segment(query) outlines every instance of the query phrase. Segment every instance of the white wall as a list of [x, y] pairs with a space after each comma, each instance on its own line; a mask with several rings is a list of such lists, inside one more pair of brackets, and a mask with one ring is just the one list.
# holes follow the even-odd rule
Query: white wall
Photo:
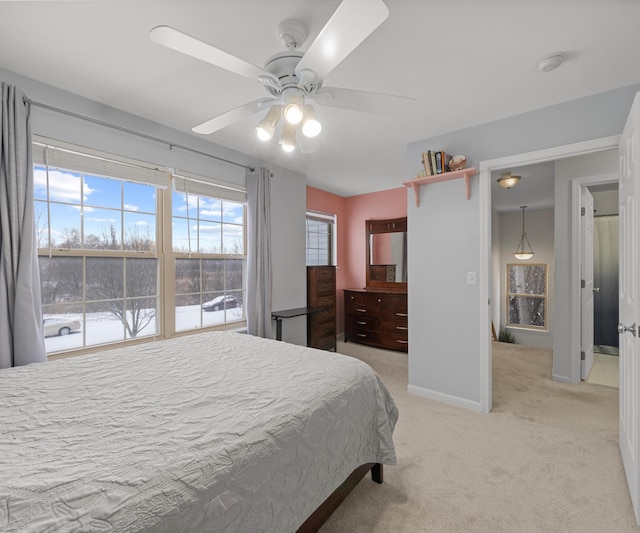
[[492, 267], [499, 277], [500, 299], [495, 306], [500, 308], [500, 324], [505, 326], [507, 309], [506, 300], [506, 267], [508, 263], [536, 264], [543, 263], [547, 265], [547, 306], [546, 313], [547, 331], [533, 330], [521, 328], [508, 328], [514, 335], [518, 344], [548, 349], [552, 349], [553, 343], [554, 315], [553, 309], [554, 293], [554, 209], [531, 210], [525, 209], [525, 225], [528, 238], [534, 251], [534, 257], [527, 261], [520, 261], [514, 258], [513, 253], [521, 237], [522, 223], [522, 211], [500, 213], [499, 219], [500, 247], [500, 259], [498, 263], [494, 262]]
[[[489, 303], [480, 299], [479, 287], [466, 285], [466, 272], [480, 272], [479, 237], [479, 199], [477, 178], [471, 178], [471, 199], [466, 201], [463, 180], [458, 180], [428, 185], [420, 190], [421, 205], [416, 207], [412, 190], [408, 193], [409, 271], [422, 273], [413, 277], [409, 287], [410, 346], [409, 351], [409, 390], [415, 393], [480, 410], [481, 397], [481, 331], [487, 326], [479, 324], [480, 309]], [[422, 152], [429, 149], [465, 154], [470, 165], [477, 167], [481, 161], [620, 134], [635, 95], [640, 89], [639, 84], [431, 138], [409, 144], [407, 150], [406, 180], [413, 177]], [[554, 370], [568, 371], [568, 351], [556, 369], [556, 346], [568, 345], [568, 333], [558, 321], [554, 331]], [[556, 300], [558, 300], [558, 271], [560, 255], [568, 252], [556, 238], [555, 249], [556, 273]], [[558, 197], [556, 193], [556, 233], [568, 225], [563, 208], [558, 210]], [[557, 305], [553, 308], [556, 315], [570, 315], [571, 309], [560, 309]]]
[[[253, 159], [246, 155], [211, 143], [196, 135], [179, 131], [115, 109], [0, 68], [0, 81], [16, 85], [32, 100], [38, 102], [125, 128], [232, 161], [254, 167], [263, 164], [274, 173], [271, 184], [273, 275], [273, 290], [272, 301], [274, 310], [306, 306], [306, 278], [304, 233], [306, 201], [306, 176]], [[123, 132], [39, 107], [32, 106], [32, 132], [36, 134], [182, 170], [245, 185], [247, 169], [185, 150]], [[306, 345], [306, 320], [291, 319], [283, 324], [283, 338], [288, 341]]]

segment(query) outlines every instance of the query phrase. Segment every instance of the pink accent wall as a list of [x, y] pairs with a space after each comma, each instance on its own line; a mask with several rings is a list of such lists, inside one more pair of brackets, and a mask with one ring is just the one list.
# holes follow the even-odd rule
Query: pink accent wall
[[395, 218], [407, 216], [407, 188], [403, 187], [345, 198], [319, 189], [307, 186], [307, 210], [328, 214], [335, 214], [337, 218], [337, 237], [338, 241], [336, 281], [337, 297], [337, 333], [344, 333], [343, 290], [351, 288], [363, 288], [366, 283], [366, 235], [365, 220]]

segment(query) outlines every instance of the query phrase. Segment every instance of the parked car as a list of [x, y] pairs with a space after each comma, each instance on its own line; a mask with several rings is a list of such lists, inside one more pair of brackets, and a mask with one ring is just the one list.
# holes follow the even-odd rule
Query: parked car
[[225, 308], [228, 309], [235, 308], [241, 306], [241, 302], [233, 295], [222, 295], [217, 297], [210, 301], [206, 302], [202, 304], [202, 309], [205, 311], [217, 311], [221, 310]]
[[58, 336], [62, 336], [67, 335], [73, 331], [78, 331], [81, 327], [81, 322], [77, 320], [58, 318], [43, 318], [44, 333], [45, 337]]

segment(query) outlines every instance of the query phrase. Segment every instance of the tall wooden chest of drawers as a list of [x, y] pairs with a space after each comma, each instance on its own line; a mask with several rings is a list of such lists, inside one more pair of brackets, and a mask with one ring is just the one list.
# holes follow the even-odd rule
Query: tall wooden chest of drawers
[[334, 266], [307, 266], [307, 307], [328, 307], [326, 311], [310, 314], [307, 318], [307, 346], [332, 351], [336, 351], [336, 278]]
[[345, 341], [351, 341], [387, 349], [403, 351], [408, 351], [408, 310], [406, 293], [366, 290], [350, 289], [344, 291], [345, 327]]

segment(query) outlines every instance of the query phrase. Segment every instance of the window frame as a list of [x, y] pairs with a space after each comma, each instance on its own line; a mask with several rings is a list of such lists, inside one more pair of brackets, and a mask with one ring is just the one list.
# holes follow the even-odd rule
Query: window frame
[[[34, 205], [38, 202], [45, 205], [47, 233], [46, 247], [39, 247], [37, 251], [39, 258], [73, 257], [80, 258], [82, 263], [82, 282], [80, 301], [52, 303], [43, 305], [43, 311], [50, 305], [69, 305], [82, 310], [81, 346], [47, 352], [49, 360], [94, 352], [99, 350], [209, 330], [235, 330], [246, 328], [246, 311], [243, 304], [243, 316], [241, 320], [227, 320], [226, 314], [222, 323], [201, 326], [196, 328], [176, 331], [175, 316], [176, 287], [175, 278], [175, 262], [177, 256], [206, 259], [239, 259], [243, 260], [241, 285], [242, 301], [246, 303], [246, 273], [247, 217], [246, 190], [244, 186], [190, 174], [188, 179], [201, 181], [200, 190], [231, 195], [227, 200], [242, 204], [243, 254], [174, 253], [172, 246], [172, 187], [175, 174], [169, 174], [167, 170], [152, 164], [104, 152], [34, 135], [33, 142], [35, 155], [32, 168], [43, 167], [47, 173], [52, 169], [58, 169], [82, 176], [81, 192], [84, 185], [84, 175], [108, 179], [124, 183], [140, 183], [155, 187], [155, 250], [125, 249], [127, 230], [123, 222], [128, 209], [124, 198], [126, 185], [121, 185], [121, 196], [119, 208], [112, 210], [119, 213], [119, 250], [85, 248], [84, 226], [81, 221], [79, 231], [82, 242], [80, 248], [63, 248], [52, 246], [50, 206], [58, 202], [52, 198], [48, 176], [46, 186], [46, 199], [34, 196]], [[122, 339], [91, 344], [87, 344], [87, 309], [95, 300], [87, 301], [87, 262], [88, 258], [122, 258], [123, 272], [122, 287], [122, 303], [137, 296], [128, 294], [127, 282], [127, 260], [153, 258], [156, 262], [156, 291], [152, 298], [156, 300], [155, 333], [133, 338], [125, 331]], [[61, 150], [56, 155], [56, 161], [49, 163], [46, 147]], [[81, 169], [71, 168], [75, 157], [88, 159], [79, 163]], [[89, 203], [81, 193], [78, 210], [83, 210], [82, 206]], [[104, 169], [117, 169], [118, 175], [108, 175]], [[125, 176], [129, 168], [133, 175], [132, 180]], [[224, 201], [224, 197], [206, 196]], [[75, 207], [74, 200], [67, 204]], [[144, 216], [151, 214], [144, 210]], [[178, 178], [184, 178], [184, 172]]]
[[[531, 331], [548, 332], [548, 263], [507, 263], [505, 273], [505, 326], [512, 329], [521, 329]], [[516, 323], [510, 322], [510, 300], [512, 297], [517, 298], [535, 298], [543, 300], [544, 318], [544, 326], [539, 326], [527, 324]], [[536, 293], [518, 293], [510, 291], [510, 273], [511, 267], [542, 267], [544, 270], [544, 292], [540, 294]]]
[[[337, 266], [337, 215], [333, 214], [334, 215], [312, 211], [307, 211], [305, 219], [305, 260], [306, 266], [315, 266], [319, 265], [326, 266]], [[320, 250], [320, 248], [310, 248], [308, 244], [309, 242], [309, 235], [308, 220], [313, 220], [327, 223], [329, 230], [327, 233], [329, 242], [326, 250], [328, 254], [328, 263], [309, 263], [308, 258], [310, 249], [315, 250]]]

